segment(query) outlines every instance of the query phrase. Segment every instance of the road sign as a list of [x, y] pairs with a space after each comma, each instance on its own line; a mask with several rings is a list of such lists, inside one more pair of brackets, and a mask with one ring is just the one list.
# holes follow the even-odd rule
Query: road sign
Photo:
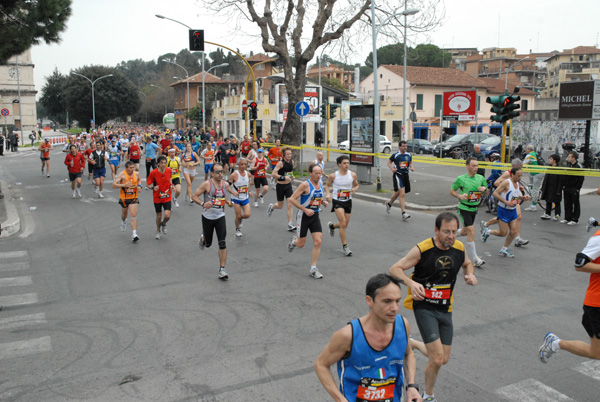
[[2, 116], [8, 116], [10, 113], [8, 109], [4, 108], [1, 111]]
[[476, 90], [468, 90], [466, 91], [449, 91], [443, 93], [443, 111], [442, 115], [444, 120], [453, 120], [466, 121], [475, 120], [476, 110], [476, 99], [477, 95]]
[[245, 113], [247, 110], [247, 101], [244, 99], [242, 102], [242, 109]]
[[304, 101], [300, 101], [302, 102], [298, 102], [295, 106], [295, 110], [297, 114], [298, 115], [302, 117], [308, 114], [310, 110], [310, 107], [308, 103]]
[[417, 121], [417, 116], [415, 112], [413, 111], [412, 111], [409, 116], [410, 121], [415, 122]]

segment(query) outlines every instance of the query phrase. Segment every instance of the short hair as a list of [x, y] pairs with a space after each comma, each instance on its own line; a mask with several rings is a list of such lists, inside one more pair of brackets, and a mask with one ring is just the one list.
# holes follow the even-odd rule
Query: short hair
[[126, 162], [124, 166], [126, 168], [130, 167], [131, 166], [135, 165], [135, 163], [130, 160]]
[[560, 155], [556, 154], [553, 154], [548, 158], [552, 158], [557, 164], [559, 163], [561, 159]]
[[291, 153], [292, 151], [292, 149], [288, 147], [287, 147], [282, 150], [282, 154], [285, 155], [285, 153], [289, 150]]
[[511, 161], [511, 165], [513, 168], [516, 167], [522, 167], [523, 165], [522, 159], [516, 158]]
[[71, 145], [70, 144], [69, 149], [76, 148], [78, 147], [75, 145]]
[[350, 159], [349, 156], [344, 154], [345, 155], [341, 155], [336, 158], [336, 162], [338, 165], [342, 163], [344, 160], [348, 160]]
[[530, 151], [534, 151], [535, 149], [533, 145], [532, 144], [528, 144], [526, 147], [526, 149]]
[[398, 144], [399, 147], [403, 145], [407, 144], [407, 141], [405, 140], [400, 140]]
[[311, 173], [313, 172], [314, 167], [318, 167], [321, 168], [320, 165], [313, 163], [311, 163], [308, 167], [308, 172]]
[[366, 295], [370, 297], [374, 300], [380, 289], [386, 286], [391, 283], [396, 284], [400, 289], [400, 281], [396, 278], [388, 274], [384, 273], [380, 273], [370, 278], [366, 286]]
[[216, 162], [211, 166], [210, 171], [210, 172], [214, 173], [214, 168], [217, 166], [221, 166], [219, 167], [223, 168], [223, 166], [220, 162]]
[[577, 152], [572, 150], [573, 151], [571, 151], [567, 154], [570, 155], [576, 160], [578, 159], [578, 154]]
[[464, 165], [469, 166], [470, 166], [470, 162], [474, 160], [477, 161], [477, 158], [473, 157], [468, 157], [466, 160], [466, 164]]
[[442, 222], [445, 221], [449, 222], [450, 221], [455, 220], [457, 224], [458, 227], [460, 227], [459, 219], [457, 215], [455, 213], [451, 212], [443, 212], [439, 214], [438, 214], [435, 221], [435, 226], [439, 231], [441, 228]]
[[166, 162], [167, 160], [166, 156], [162, 155], [158, 157], [157, 160], [157, 164], [162, 162], [162, 161]]
[[243, 157], [239, 159], [238, 162], [238, 166], [240, 163], [244, 163], [248, 164], [248, 160], [245, 158]]
[[512, 167], [510, 171], [510, 175], [512, 176], [516, 174], [519, 170], [523, 170], [522, 169], [521, 167]]

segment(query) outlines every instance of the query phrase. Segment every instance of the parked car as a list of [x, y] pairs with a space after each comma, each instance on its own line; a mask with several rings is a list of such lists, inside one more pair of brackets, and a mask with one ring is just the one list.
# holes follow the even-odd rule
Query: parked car
[[407, 142], [408, 152], [416, 154], [433, 154], [434, 145], [427, 140], [423, 139], [408, 139]]
[[[391, 153], [392, 149], [392, 144], [391, 142], [386, 136], [380, 135], [380, 152], [383, 153]], [[338, 146], [339, 150], [346, 151], [350, 150], [349, 144], [349, 140], [348, 140], [341, 142]]]
[[493, 137], [493, 134], [475, 133], [468, 134], [457, 134], [451, 137], [447, 140], [439, 144], [435, 145], [434, 151], [434, 155], [439, 157], [441, 148], [442, 153], [442, 157], [452, 156], [457, 150], [466, 150], [471, 151], [473, 145], [478, 144], [488, 138]]
[[[485, 155], [486, 159], [489, 159], [489, 156], [493, 153], [497, 153], [501, 155], [501, 146], [502, 138], [494, 135], [494, 136], [488, 138], [484, 140], [479, 143], [481, 150], [482, 154]], [[505, 145], [505, 151], [507, 154], [509, 149], [508, 144], [508, 138]]]

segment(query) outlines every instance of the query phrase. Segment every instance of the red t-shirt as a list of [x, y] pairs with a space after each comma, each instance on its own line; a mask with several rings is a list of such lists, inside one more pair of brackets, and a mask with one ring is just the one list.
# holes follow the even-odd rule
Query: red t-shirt
[[170, 149], [171, 141], [168, 139], [162, 139], [160, 142], [161, 147], [164, 154], [168, 153], [169, 147]]
[[164, 173], [161, 173], [158, 168], [151, 171], [149, 177], [148, 175], [147, 183], [152, 183], [155, 187], [158, 186], [159, 191], [153, 190], [153, 197], [154, 203], [165, 203], [171, 201], [171, 177], [172, 173], [170, 168], [166, 167]]
[[140, 149], [139, 145], [135, 144], [137, 145], [131, 145], [129, 148], [129, 155], [130, 159], [139, 160], [140, 158]]
[[[82, 154], [78, 152], [74, 157], [71, 153], [68, 153], [66, 157], [64, 162], [65, 164], [68, 168], [69, 173], [78, 173], [82, 171], [82, 170], [85, 166], [85, 160]], [[69, 166], [71, 161], [73, 161], [73, 166]]]

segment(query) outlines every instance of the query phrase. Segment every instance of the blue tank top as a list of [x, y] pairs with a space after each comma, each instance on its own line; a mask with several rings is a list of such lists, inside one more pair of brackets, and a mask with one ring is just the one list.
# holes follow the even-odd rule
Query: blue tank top
[[302, 194], [300, 198], [300, 204], [306, 208], [318, 211], [320, 207], [323, 197], [324, 193], [323, 188], [320, 182], [318, 188], [315, 187], [310, 180], [307, 180], [309, 187], [309, 194]]
[[391, 342], [381, 351], [374, 350], [367, 342], [359, 319], [352, 320], [350, 323], [352, 327], [352, 348], [349, 356], [338, 361], [338, 373], [340, 380], [340, 390], [348, 401], [367, 402], [402, 402], [403, 374], [403, 362], [408, 341], [403, 318], [397, 314], [394, 326], [394, 331]]

